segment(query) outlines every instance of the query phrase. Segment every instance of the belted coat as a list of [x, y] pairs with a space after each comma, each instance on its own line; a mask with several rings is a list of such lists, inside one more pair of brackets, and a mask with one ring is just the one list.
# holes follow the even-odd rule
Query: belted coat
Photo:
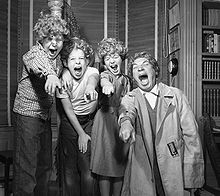
[[[163, 186], [166, 196], [184, 196], [184, 188], [198, 188], [203, 186], [204, 180], [204, 164], [202, 148], [198, 130], [198, 126], [196, 120], [189, 104], [185, 96], [182, 91], [176, 88], [168, 86], [159, 82], [158, 87], [159, 91], [156, 118], [156, 129], [155, 144], [156, 156], [161, 177]], [[135, 132], [135, 141], [130, 146], [127, 168], [125, 172], [123, 189], [122, 190], [122, 196], [156, 196], [154, 175], [153, 172], [153, 148], [152, 133], [146, 101], [144, 96], [138, 88], [136, 88], [125, 96], [122, 100], [120, 112], [121, 113], [120, 117], [127, 116], [131, 119]]]

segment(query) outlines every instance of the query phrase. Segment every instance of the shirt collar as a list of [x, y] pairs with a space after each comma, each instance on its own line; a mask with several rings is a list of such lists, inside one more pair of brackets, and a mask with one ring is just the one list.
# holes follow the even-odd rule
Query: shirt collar
[[142, 90], [139, 88], [142, 94], [152, 93], [153, 94], [156, 96], [159, 96], [159, 91], [157, 82], [153, 88], [152, 88], [150, 92], [146, 92]]

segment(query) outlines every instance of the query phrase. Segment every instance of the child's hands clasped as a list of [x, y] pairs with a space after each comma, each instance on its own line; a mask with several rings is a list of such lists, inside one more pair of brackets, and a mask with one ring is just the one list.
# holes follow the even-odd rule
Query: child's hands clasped
[[84, 100], [85, 99], [87, 103], [93, 101], [97, 100], [98, 96], [98, 93], [97, 92], [92, 85], [87, 85], [84, 96]]
[[88, 141], [92, 139], [91, 138], [88, 134], [84, 133], [83, 133], [79, 135], [78, 142], [80, 152], [85, 153], [87, 150]]
[[56, 75], [48, 75], [47, 78], [45, 85], [45, 90], [49, 95], [54, 96], [56, 89], [57, 88], [61, 89], [61, 83], [59, 79]]

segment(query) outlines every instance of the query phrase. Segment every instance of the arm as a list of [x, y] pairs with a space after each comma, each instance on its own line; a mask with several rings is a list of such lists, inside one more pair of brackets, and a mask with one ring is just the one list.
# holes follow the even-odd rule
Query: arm
[[72, 91], [73, 85], [73, 78], [70, 73], [69, 70], [70, 69], [64, 68], [62, 74], [62, 78], [61, 76], [62, 80], [62, 85], [64, 88], [65, 89], [69, 89], [69, 91]]
[[203, 153], [200, 139], [198, 131], [198, 126], [195, 118], [187, 99], [185, 95], [183, 93], [179, 100], [179, 107], [180, 125], [182, 130], [184, 143], [184, 158], [183, 162], [184, 166], [184, 176], [185, 188], [191, 189], [195, 188], [199, 188], [203, 186], [204, 182], [204, 166]]
[[73, 127], [74, 127], [77, 132], [79, 136], [78, 140], [79, 150], [84, 153], [87, 151], [87, 144], [89, 140], [91, 140], [90, 136], [85, 133], [80, 124], [73, 110], [72, 105], [69, 99], [70, 98], [65, 98], [61, 99], [62, 104], [65, 112]]
[[93, 74], [88, 78], [87, 85], [85, 91], [85, 99], [87, 102], [96, 100], [98, 98], [98, 94], [96, 90], [95, 90], [99, 81], [99, 74], [95, 73]]
[[114, 87], [112, 83], [111, 84], [110, 79], [108, 75], [109, 74], [107, 74], [103, 72], [101, 73], [100, 82], [102, 89], [103, 94], [105, 94], [109, 96], [114, 93]]
[[55, 75], [49, 75], [45, 78], [47, 78], [46, 81], [45, 86], [45, 90], [49, 95], [54, 96], [56, 89], [56, 88], [61, 89], [61, 83], [59, 78]]
[[25, 54], [23, 56], [23, 61], [25, 65], [25, 67], [28, 72], [28, 73], [33, 74], [39, 77], [45, 77], [45, 80], [48, 75], [57, 75], [53, 67], [56, 67], [56, 61], [54, 60], [49, 60], [46, 54], [43, 50], [39, 45], [35, 45]]
[[33, 74], [39, 77], [47, 79], [46, 80], [45, 87], [45, 91], [52, 96], [54, 95], [56, 87], [61, 88], [61, 84], [56, 72], [54, 69], [55, 66], [56, 68], [56, 60], [52, 60], [48, 58], [44, 51], [41, 49], [39, 45], [36, 45], [32, 47], [30, 51], [29, 51], [23, 56], [23, 60], [25, 65], [25, 67], [29, 74]]
[[136, 116], [136, 111], [134, 103], [134, 97], [133, 95], [128, 93], [122, 99], [121, 104], [119, 110], [119, 118], [118, 122], [120, 127], [119, 135], [121, 139], [125, 142], [131, 140], [131, 143], [135, 141], [135, 135], [134, 124]]

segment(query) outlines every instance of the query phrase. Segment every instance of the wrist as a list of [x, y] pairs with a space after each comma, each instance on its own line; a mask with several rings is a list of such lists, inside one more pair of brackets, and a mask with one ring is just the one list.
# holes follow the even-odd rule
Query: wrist
[[85, 134], [84, 130], [82, 130], [78, 132], [79, 137], [81, 137]]
[[56, 75], [52, 74], [48, 74], [45, 76], [46, 80], [51, 77], [57, 77], [58, 78]]
[[122, 124], [123, 123], [129, 123], [127, 122], [131, 123], [131, 118], [129, 116], [125, 116], [121, 118], [119, 123], [120, 123], [121, 126]]
[[95, 90], [95, 87], [91, 84], [87, 84], [86, 89], [89, 90], [87, 89], [91, 90]]

